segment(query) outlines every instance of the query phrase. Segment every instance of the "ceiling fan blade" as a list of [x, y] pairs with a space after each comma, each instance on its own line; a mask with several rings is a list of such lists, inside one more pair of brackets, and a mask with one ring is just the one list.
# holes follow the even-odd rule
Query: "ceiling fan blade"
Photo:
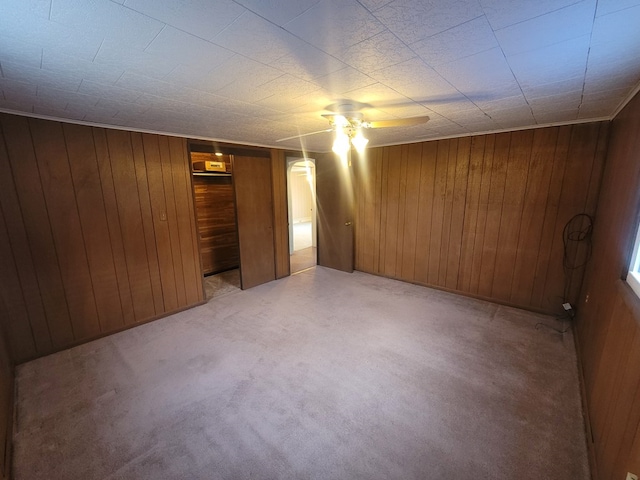
[[369, 128], [377, 128], [398, 127], [402, 127], [418, 125], [429, 121], [430, 117], [428, 116], [421, 116], [417, 117], [413, 117], [400, 119], [383, 120], [377, 121], [367, 122]]
[[276, 143], [298, 138], [300, 138], [317, 134], [330, 132], [334, 129], [330, 128], [324, 130], [316, 131], [308, 133], [292, 136], [276, 140], [275, 141]]

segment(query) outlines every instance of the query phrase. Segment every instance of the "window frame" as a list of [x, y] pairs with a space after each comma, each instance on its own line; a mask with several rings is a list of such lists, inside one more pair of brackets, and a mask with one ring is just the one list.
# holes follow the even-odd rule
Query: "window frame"
[[640, 297], [640, 224], [637, 223], [636, 232], [634, 239], [633, 248], [630, 261], [628, 265], [628, 271], [625, 280], [639, 299]]

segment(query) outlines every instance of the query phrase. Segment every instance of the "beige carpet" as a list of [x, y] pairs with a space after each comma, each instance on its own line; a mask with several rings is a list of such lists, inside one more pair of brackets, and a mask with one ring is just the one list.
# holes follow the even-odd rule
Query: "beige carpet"
[[406, 479], [580, 480], [589, 478], [573, 338], [534, 326], [540, 321], [554, 322], [546, 317], [361, 273], [348, 274], [320, 267], [246, 291], [238, 290], [210, 301], [206, 305], [20, 366], [17, 372], [17, 416], [15, 424], [15, 479]]

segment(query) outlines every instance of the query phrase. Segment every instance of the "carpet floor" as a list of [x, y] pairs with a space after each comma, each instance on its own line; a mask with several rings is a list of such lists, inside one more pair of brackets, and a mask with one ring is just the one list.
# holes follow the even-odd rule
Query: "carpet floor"
[[554, 323], [549, 317], [357, 272], [350, 274], [319, 267], [245, 291], [236, 290], [196, 308], [19, 366], [17, 370], [17, 408], [14, 429], [14, 471], [16, 480], [63, 479], [511, 479], [586, 480], [589, 475], [573, 336], [535, 327], [539, 322]]

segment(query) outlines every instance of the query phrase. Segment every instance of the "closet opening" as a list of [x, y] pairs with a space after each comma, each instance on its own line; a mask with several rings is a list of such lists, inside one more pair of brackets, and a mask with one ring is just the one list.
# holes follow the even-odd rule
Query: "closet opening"
[[205, 296], [207, 301], [212, 298], [240, 288], [239, 249], [237, 220], [232, 168], [232, 154], [216, 152], [214, 145], [189, 144], [189, 152], [192, 169], [197, 227], [199, 238]]

